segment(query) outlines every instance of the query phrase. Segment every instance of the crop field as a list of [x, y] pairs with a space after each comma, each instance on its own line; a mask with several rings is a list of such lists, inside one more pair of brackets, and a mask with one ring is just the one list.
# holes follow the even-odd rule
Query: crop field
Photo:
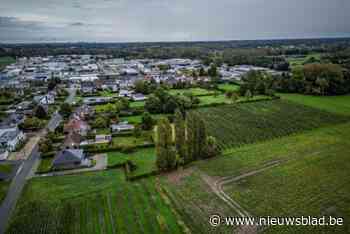
[[22, 197], [17, 206], [13, 217], [7, 230], [7, 233], [90, 233], [95, 234], [104, 233], [184, 233], [183, 228], [177, 216], [166, 201], [167, 198], [159, 191], [160, 186], [156, 178], [150, 178], [131, 183], [125, 181], [124, 174], [121, 170], [109, 170], [104, 172], [88, 173], [78, 175], [43, 178], [32, 179], [26, 186]]
[[308, 106], [335, 113], [339, 114], [350, 115], [350, 95], [336, 96], [332, 97], [320, 96], [316, 96], [297, 94], [279, 94], [282, 98], [283, 99], [287, 100]]
[[219, 214], [223, 216], [233, 216], [238, 215], [231, 208], [212, 192], [207, 183], [203, 180], [198, 172], [198, 171], [189, 169], [177, 172], [173, 175], [167, 176], [170, 178], [162, 178], [162, 184], [164, 189], [168, 195], [169, 199], [177, 212], [185, 223], [187, 227], [191, 229], [192, 233], [232, 233], [233, 227], [227, 227], [223, 226], [216, 228], [211, 227], [208, 222], [208, 218], [213, 214]]
[[[343, 217], [346, 225], [338, 227], [330, 227], [324, 230], [315, 228], [297, 227], [284, 227], [268, 228], [267, 233], [314, 233], [350, 233], [350, 202], [348, 198], [350, 191], [350, 179], [348, 175], [350, 168], [350, 142], [346, 139], [350, 139], [350, 124], [344, 124], [320, 129], [299, 135], [287, 137], [270, 142], [247, 146], [228, 153], [226, 160], [220, 162], [216, 162], [216, 166], [204, 167], [205, 171], [209, 171], [216, 176], [215, 169], [231, 158], [231, 165], [239, 164], [241, 172], [255, 170], [254, 166], [259, 162], [275, 160], [283, 158], [284, 162], [259, 174], [229, 184], [224, 187], [224, 191], [254, 216], [261, 216], [286, 217], [308, 215], [316, 217], [326, 216]], [[233, 176], [237, 172], [234, 165], [230, 170]], [[243, 160], [249, 161], [257, 160], [252, 164]], [[225, 174], [230, 174], [228, 169]], [[247, 166], [242, 168], [242, 164]]]
[[266, 140], [312, 129], [333, 124], [344, 123], [350, 119], [343, 115], [339, 115], [287, 101], [281, 100], [275, 100], [273, 101], [265, 101], [208, 108], [196, 110], [205, 120], [209, 133], [218, 139], [221, 148], [227, 148], [234, 147]]

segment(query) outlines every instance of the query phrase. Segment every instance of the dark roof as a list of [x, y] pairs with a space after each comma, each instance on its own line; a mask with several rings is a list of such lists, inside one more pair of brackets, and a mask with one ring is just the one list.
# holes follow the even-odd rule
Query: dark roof
[[79, 149], [67, 149], [60, 151], [55, 157], [52, 164], [53, 166], [58, 165], [75, 163], [79, 163], [84, 159], [84, 155], [83, 150]]

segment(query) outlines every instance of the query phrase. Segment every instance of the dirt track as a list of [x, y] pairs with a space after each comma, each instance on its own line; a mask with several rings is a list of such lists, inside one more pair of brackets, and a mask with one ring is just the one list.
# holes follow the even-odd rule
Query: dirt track
[[[200, 171], [201, 178], [207, 183], [214, 193], [228, 205], [237, 212], [240, 217], [251, 217], [253, 216], [236, 201], [226, 194], [223, 189], [224, 185], [235, 182], [248, 177], [261, 173], [269, 169], [278, 166], [285, 161], [277, 160], [264, 165], [259, 169], [254, 170], [237, 176], [230, 176], [221, 178], [216, 180], [204, 173]], [[252, 226], [243, 226], [239, 228], [238, 233], [258, 233], [258, 227]]]

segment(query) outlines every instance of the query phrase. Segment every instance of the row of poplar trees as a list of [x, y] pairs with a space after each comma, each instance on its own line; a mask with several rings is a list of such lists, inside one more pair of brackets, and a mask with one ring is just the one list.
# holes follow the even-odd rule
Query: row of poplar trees
[[182, 113], [180, 110], [176, 110], [174, 117], [174, 129], [167, 118], [160, 119], [158, 123], [156, 145], [157, 159], [156, 163], [159, 170], [162, 171], [168, 171], [173, 169], [180, 165], [185, 165], [195, 160], [213, 157], [220, 153], [219, 149], [217, 146], [216, 140], [213, 136], [208, 136], [204, 120], [195, 112]]

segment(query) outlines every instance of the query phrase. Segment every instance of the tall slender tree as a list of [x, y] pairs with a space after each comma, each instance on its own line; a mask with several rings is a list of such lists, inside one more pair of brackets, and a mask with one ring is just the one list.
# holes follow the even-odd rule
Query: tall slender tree
[[168, 119], [166, 118], [161, 118], [158, 123], [157, 132], [157, 140], [156, 147], [157, 157], [156, 162], [157, 166], [160, 171], [165, 171], [173, 169], [176, 165], [176, 152], [173, 146], [172, 141], [172, 129]]
[[177, 152], [180, 157], [181, 161], [184, 162], [186, 157], [187, 152], [186, 151], [186, 136], [185, 121], [182, 113], [178, 108], [175, 112], [174, 124], [175, 126], [175, 144]]

